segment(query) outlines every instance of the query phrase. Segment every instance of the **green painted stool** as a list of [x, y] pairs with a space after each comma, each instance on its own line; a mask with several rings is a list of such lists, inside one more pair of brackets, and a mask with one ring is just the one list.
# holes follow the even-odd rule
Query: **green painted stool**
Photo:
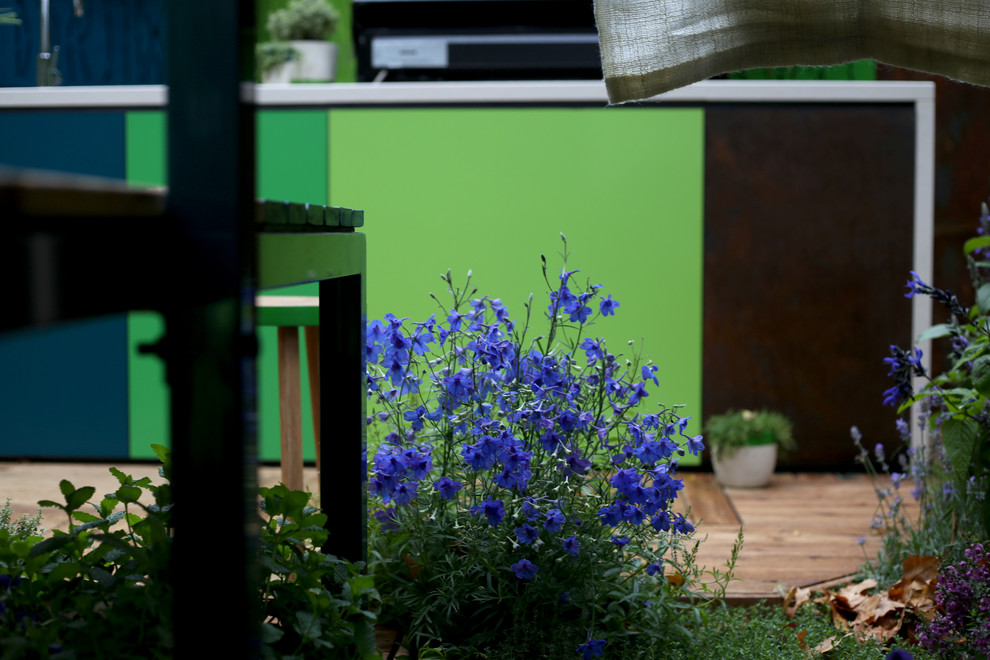
[[260, 295], [256, 298], [256, 326], [276, 326], [278, 330], [279, 407], [280, 413], [281, 467], [282, 482], [292, 490], [304, 490], [303, 477], [301, 378], [299, 340], [299, 328], [303, 327], [305, 336], [310, 389], [310, 403], [312, 411], [316, 451], [316, 467], [320, 471], [320, 424], [319, 335], [319, 296], [288, 296]]

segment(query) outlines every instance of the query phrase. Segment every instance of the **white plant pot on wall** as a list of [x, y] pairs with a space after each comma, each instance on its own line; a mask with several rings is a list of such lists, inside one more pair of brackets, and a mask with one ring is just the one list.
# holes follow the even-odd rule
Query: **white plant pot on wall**
[[335, 78], [337, 63], [337, 44], [326, 41], [297, 40], [289, 42], [293, 48], [297, 51], [298, 55], [290, 64], [291, 70], [290, 76], [292, 81], [320, 82], [332, 82]]
[[290, 83], [292, 78], [293, 62], [287, 61], [272, 68], [262, 73], [262, 82], [268, 84], [274, 83], [279, 84], [283, 84]]
[[729, 456], [723, 455], [717, 448], [713, 448], [712, 455], [712, 465], [716, 479], [722, 486], [749, 488], [766, 486], [769, 482], [775, 469], [777, 454], [777, 443], [745, 446], [739, 448]]

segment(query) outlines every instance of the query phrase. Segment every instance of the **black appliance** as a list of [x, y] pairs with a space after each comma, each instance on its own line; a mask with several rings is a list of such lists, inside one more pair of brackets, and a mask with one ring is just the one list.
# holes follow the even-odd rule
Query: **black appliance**
[[353, 0], [353, 21], [359, 81], [512, 80], [568, 79], [602, 79], [600, 54], [592, 0]]

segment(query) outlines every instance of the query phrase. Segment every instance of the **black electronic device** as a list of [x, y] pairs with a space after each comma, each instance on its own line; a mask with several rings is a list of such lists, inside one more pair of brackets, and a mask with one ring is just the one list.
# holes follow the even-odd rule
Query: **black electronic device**
[[592, 0], [353, 0], [353, 22], [359, 81], [475, 80], [601, 79], [601, 61]]

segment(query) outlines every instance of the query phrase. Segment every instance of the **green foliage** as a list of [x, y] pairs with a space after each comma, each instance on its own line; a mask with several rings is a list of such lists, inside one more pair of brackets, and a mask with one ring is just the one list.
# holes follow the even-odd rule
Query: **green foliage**
[[[907, 396], [898, 398], [898, 412], [904, 412], [917, 403], [923, 412], [922, 423], [930, 438], [929, 446], [934, 448], [930, 459], [938, 459], [941, 452], [947, 457], [952, 482], [949, 486], [959, 493], [974, 493], [966, 508], [980, 501], [977, 527], [965, 530], [973, 537], [965, 541], [990, 539], [990, 260], [990, 212], [984, 203], [979, 222], [978, 235], [964, 242], [964, 251], [976, 300], [974, 305], [967, 310], [950, 291], [938, 289], [923, 282], [915, 272], [908, 284], [909, 296], [926, 295], [945, 306], [949, 313], [949, 321], [935, 326], [923, 334], [921, 338], [946, 341], [947, 367], [943, 373], [930, 377], [920, 365], [909, 372], [903, 368], [901, 372], [925, 378], [928, 382], [916, 393], [900, 378], [898, 385]], [[955, 519], [962, 512], [952, 512]]]
[[24, 514], [20, 518], [12, 520], [13, 515], [13, 511], [10, 505], [10, 499], [8, 498], [0, 509], [0, 530], [6, 531], [9, 535], [17, 540], [25, 541], [33, 537], [42, 537], [46, 530], [40, 526], [41, 518], [41, 510], [35, 515], [31, 516]]
[[288, 42], [277, 41], [279, 42], [270, 42], [260, 43], [256, 45], [256, 65], [259, 78], [277, 67], [290, 61], [299, 56], [298, 53]]
[[291, 0], [287, 7], [272, 12], [267, 19], [267, 28], [275, 41], [312, 40], [328, 40], [333, 36], [340, 18], [339, 14], [327, 0]]
[[[798, 609], [794, 618], [788, 618], [779, 604], [762, 603], [745, 607], [716, 608], [691, 627], [693, 634], [688, 642], [679, 641], [655, 655], [630, 657], [669, 658], [711, 658], [739, 660], [805, 660], [810, 657], [823, 657], [832, 660], [883, 660], [891, 648], [909, 649], [909, 641], [900, 640], [889, 648], [872, 639], [859, 639], [847, 631], [835, 628], [830, 608], [825, 604], [807, 603]], [[929, 660], [937, 656], [912, 646], [910, 651], [915, 660]], [[831, 638], [834, 649], [823, 654], [813, 653], [813, 649]]]
[[[912, 446], [908, 421], [900, 418], [896, 421], [905, 448], [888, 450], [877, 444], [868, 452], [855, 426], [852, 435], [859, 449], [858, 459], [873, 477], [879, 503], [871, 526], [883, 535], [883, 546], [876, 558], [868, 558], [860, 572], [885, 588], [900, 579], [902, 562], [911, 555], [938, 556], [945, 565], [962, 561], [966, 547], [990, 538], [990, 350], [990, 235], [990, 215], [985, 204], [980, 218], [979, 235], [966, 241], [964, 247], [977, 304], [966, 309], [952, 292], [929, 286], [915, 272], [907, 283], [907, 296], [924, 295], [945, 306], [950, 321], [935, 325], [918, 335], [918, 343], [931, 340], [934, 346], [944, 346], [947, 367], [942, 374], [929, 375], [921, 362], [922, 353], [917, 348], [910, 352], [891, 346], [892, 357], [886, 358], [895, 385], [885, 393], [887, 403], [898, 406], [898, 412], [917, 411], [921, 442]], [[920, 513], [916, 518], [907, 516], [903, 504], [909, 496], [919, 503]], [[919, 391], [914, 390], [915, 379], [927, 381]]]
[[790, 420], [780, 413], [769, 411], [731, 410], [723, 414], [710, 416], [704, 426], [703, 435], [711, 449], [717, 449], [726, 456], [730, 456], [739, 448], [744, 446], [776, 443], [780, 451], [785, 452], [794, 449], [793, 426]]
[[[171, 542], [171, 490], [168, 485], [156, 486], [147, 478], [135, 479], [113, 468], [119, 487], [96, 503], [89, 502], [96, 490], [91, 487], [77, 488], [66, 479], [59, 483], [64, 502], [41, 501], [40, 506], [60, 509], [69, 519], [69, 531], [55, 530], [49, 538], [20, 541], [0, 530], [0, 573], [7, 575], [11, 585], [3, 595], [0, 611], [0, 645], [6, 657], [121, 657], [171, 658], [172, 643], [169, 553]], [[151, 494], [154, 503], [147, 505], [136, 501], [144, 490]], [[163, 447], [155, 450], [165, 456], [162, 474], [172, 468]]]
[[290, 490], [281, 484], [271, 488], [261, 488], [261, 505], [265, 518], [262, 528], [260, 549], [261, 593], [264, 622], [265, 658], [343, 658], [354, 660], [377, 657], [374, 632], [375, 614], [372, 609], [380, 600], [373, 578], [362, 573], [363, 563], [350, 563], [318, 550], [327, 541], [326, 515], [310, 505], [310, 493]]
[[[147, 477], [137, 479], [111, 467], [119, 488], [96, 502], [94, 487], [77, 487], [65, 479], [59, 484], [63, 501], [41, 501], [39, 505], [58, 509], [69, 518], [68, 532], [56, 530], [47, 539], [35, 534], [37, 520], [18, 529], [17, 525], [0, 525], [0, 658], [87, 658], [106, 657], [171, 658], [173, 650], [172, 580], [171, 576], [172, 516], [171, 457], [168, 448], [152, 446], [162, 463], [159, 472], [165, 483], [155, 484]], [[309, 505], [311, 495], [281, 486], [260, 491], [264, 516], [261, 522], [259, 599], [265, 617], [262, 623], [264, 658], [345, 658], [349, 660], [378, 657], [374, 652], [374, 606], [379, 599], [371, 577], [361, 573], [363, 566], [323, 554], [319, 549], [326, 540], [325, 515]], [[204, 552], [203, 579], [209, 579], [209, 554]], [[146, 493], [151, 495], [151, 505], [138, 500]], [[215, 540], [204, 539], [204, 551]], [[219, 508], [212, 515], [224, 515]]]

